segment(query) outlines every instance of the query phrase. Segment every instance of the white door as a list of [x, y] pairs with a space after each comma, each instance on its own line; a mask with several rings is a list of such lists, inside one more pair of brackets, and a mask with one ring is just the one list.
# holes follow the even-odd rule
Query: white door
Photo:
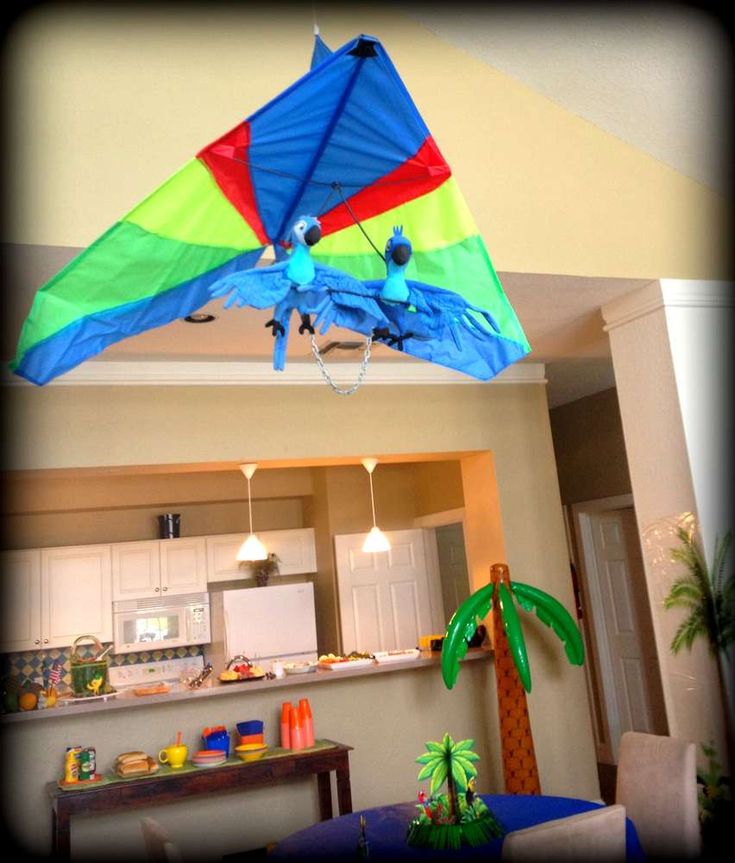
[[467, 565], [464, 538], [463, 523], [457, 523], [440, 526], [435, 529], [443, 602], [447, 624], [461, 603], [469, 597], [469, 578]]
[[442, 615], [431, 600], [432, 593], [440, 595], [438, 575], [425, 551], [425, 532], [419, 529], [385, 532], [391, 544], [390, 552], [363, 553], [361, 548], [365, 538], [365, 533], [335, 536], [335, 542], [342, 635], [342, 649], [345, 654], [355, 650], [369, 652], [418, 647], [419, 636], [445, 629]]
[[600, 758], [616, 764], [620, 735], [629, 730], [660, 734], [653, 711], [652, 698], [655, 694], [655, 658], [650, 640], [646, 638], [646, 622], [641, 613], [647, 606], [645, 579], [641, 562], [632, 556], [630, 539], [637, 535], [634, 511], [632, 507], [589, 513], [581, 520], [588, 582], [598, 634], [604, 638], [600, 648], [600, 661], [610, 738], [601, 746]]
[[0, 562], [3, 581], [2, 602], [0, 606], [0, 652], [9, 652], [37, 650], [41, 647], [41, 597], [40, 552], [37, 548], [4, 552], [0, 558]]
[[206, 551], [205, 540], [202, 536], [191, 538], [179, 538], [159, 541], [161, 584], [161, 593], [171, 595], [203, 592], [207, 590]]
[[43, 648], [70, 646], [80, 635], [93, 635], [101, 642], [113, 640], [112, 625], [111, 555], [109, 545], [41, 549], [42, 611]]

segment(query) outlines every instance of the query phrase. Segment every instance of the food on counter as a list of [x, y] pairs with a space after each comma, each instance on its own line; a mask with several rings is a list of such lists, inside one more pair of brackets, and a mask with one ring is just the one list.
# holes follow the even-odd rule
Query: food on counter
[[119, 755], [116, 757], [114, 768], [117, 775], [124, 778], [134, 776], [148, 775], [156, 772], [159, 768], [157, 761], [142, 751], [130, 751]]
[[346, 662], [350, 662], [368, 660], [370, 660], [374, 657], [368, 652], [353, 651], [346, 656], [331, 653], [319, 656], [319, 663], [330, 664]]
[[265, 670], [261, 666], [244, 663], [240, 663], [220, 673], [219, 677], [220, 681], [227, 682], [238, 681], [261, 678], [266, 676]]
[[165, 694], [170, 692], [170, 686], [164, 683], [160, 683], [156, 684], [151, 684], [144, 686], [134, 688], [133, 691], [136, 696], [143, 696], [159, 694]]
[[37, 695], [31, 691], [24, 691], [18, 696], [17, 703], [21, 711], [33, 710], [36, 708], [38, 701]]
[[332, 653], [320, 656], [318, 663], [320, 668], [333, 671], [353, 669], [370, 666], [374, 663], [374, 659], [372, 655], [368, 653], [353, 651], [349, 655], [345, 656], [336, 655]]
[[304, 662], [285, 663], [283, 667], [286, 674], [297, 674], [310, 673], [316, 671], [317, 664], [316, 662], [312, 662], [302, 661]]

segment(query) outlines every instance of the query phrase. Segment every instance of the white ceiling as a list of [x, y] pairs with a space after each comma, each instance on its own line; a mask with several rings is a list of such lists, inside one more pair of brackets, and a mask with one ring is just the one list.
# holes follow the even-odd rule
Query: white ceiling
[[[634, 13], [560, 6], [458, 7], [450, 14], [435, 9], [403, 11], [444, 39], [693, 179], [717, 189], [728, 187], [721, 133], [731, 108], [723, 97], [730, 66], [724, 36], [713, 20], [690, 8], [644, 7]], [[527, 361], [547, 363], [549, 403], [553, 407], [615, 385], [608, 340], [602, 329], [600, 306], [643, 285], [644, 281], [511, 273], [500, 273], [501, 281], [533, 348]], [[263, 326], [270, 314], [236, 308], [223, 313], [221, 300], [204, 307], [218, 317], [211, 325], [192, 325], [179, 321], [115, 344], [102, 353], [100, 360], [248, 359], [269, 360], [273, 340]], [[55, 247], [8, 246], [13, 304], [7, 309], [2, 345], [3, 356], [10, 357], [35, 290], [80, 250]], [[311, 358], [309, 340], [292, 334], [287, 360]], [[373, 355], [379, 360], [413, 361], [384, 346], [376, 345]], [[331, 330], [319, 343], [342, 339], [355, 341], [355, 333]], [[356, 360], [355, 353], [334, 352], [329, 361]]]

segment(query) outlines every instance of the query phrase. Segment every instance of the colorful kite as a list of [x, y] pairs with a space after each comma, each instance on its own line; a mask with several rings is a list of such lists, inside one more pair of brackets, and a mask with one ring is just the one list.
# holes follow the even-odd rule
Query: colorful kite
[[[407, 339], [398, 348], [485, 380], [528, 353], [530, 347], [502, 288], [476, 226], [447, 165], [380, 41], [363, 34], [332, 53], [318, 40], [311, 70], [270, 102], [206, 148], [91, 245], [38, 291], [20, 336], [13, 372], [39, 385], [44, 384], [118, 341], [191, 314], [210, 301], [209, 287], [227, 275], [255, 267], [265, 248], [271, 244], [282, 261], [289, 231], [298, 215], [308, 213], [318, 218], [323, 236], [312, 258], [363, 281], [386, 279], [385, 263], [373, 240], [382, 246], [399, 224], [412, 239], [413, 254], [406, 274], [413, 280], [452, 292], [477, 309], [478, 325], [486, 330], [481, 339], [472, 333], [469, 350], [443, 327], [429, 351], [424, 341]], [[485, 312], [497, 324], [498, 332], [485, 326]]]

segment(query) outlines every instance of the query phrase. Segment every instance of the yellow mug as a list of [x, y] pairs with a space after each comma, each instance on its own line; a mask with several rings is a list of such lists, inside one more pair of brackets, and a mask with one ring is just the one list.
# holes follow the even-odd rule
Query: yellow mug
[[186, 760], [188, 749], [186, 745], [172, 745], [160, 750], [158, 757], [160, 762], [168, 765], [173, 768], [179, 768], [183, 766]]

